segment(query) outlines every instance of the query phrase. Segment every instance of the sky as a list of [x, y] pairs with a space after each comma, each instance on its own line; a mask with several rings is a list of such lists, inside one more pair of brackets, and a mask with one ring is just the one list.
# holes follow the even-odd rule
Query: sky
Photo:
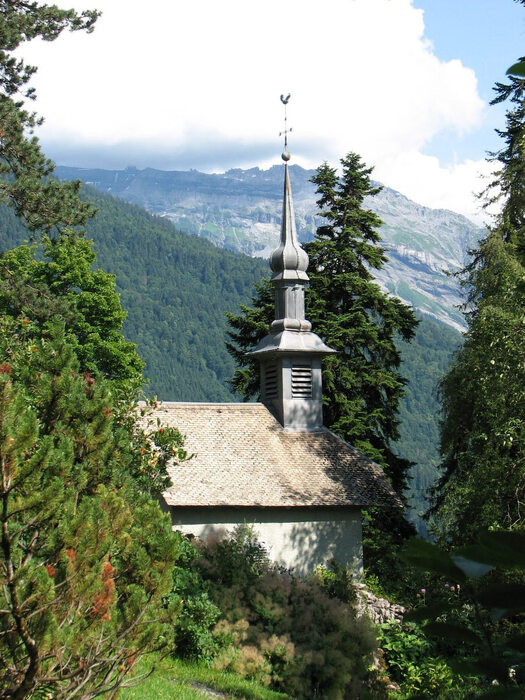
[[231, 168], [268, 167], [281, 161], [283, 109], [278, 96], [291, 92], [288, 114], [292, 163], [314, 168], [325, 160], [335, 166], [348, 151], [358, 152], [369, 166], [374, 166], [373, 177], [423, 205], [454, 210], [480, 222], [482, 218], [476, 194], [493, 166], [485, 163], [486, 152], [501, 147], [494, 129], [504, 127], [505, 107], [489, 106], [494, 82], [505, 80], [505, 71], [525, 50], [525, 8], [512, 0], [323, 0], [148, 0], [72, 0], [58, 4], [103, 11], [93, 34], [65, 33], [53, 42], [34, 41], [18, 50], [25, 60], [39, 67], [33, 82], [38, 96], [34, 107], [46, 120], [38, 132], [45, 152], [58, 164], [82, 167], [120, 168], [129, 167], [224, 172]]

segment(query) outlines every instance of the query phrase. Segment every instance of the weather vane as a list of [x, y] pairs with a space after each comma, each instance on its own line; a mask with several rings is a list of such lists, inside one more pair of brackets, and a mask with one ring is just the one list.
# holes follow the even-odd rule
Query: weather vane
[[287, 129], [287, 105], [292, 94], [288, 93], [287, 97], [283, 94], [280, 95], [280, 99], [284, 106], [285, 113], [284, 114], [284, 131], [280, 132], [279, 136], [282, 136], [284, 134], [285, 139], [284, 144], [284, 150], [282, 154], [282, 160], [286, 161], [290, 160], [290, 154], [288, 150], [288, 140], [287, 142], [288, 133], [292, 133], [292, 128]]

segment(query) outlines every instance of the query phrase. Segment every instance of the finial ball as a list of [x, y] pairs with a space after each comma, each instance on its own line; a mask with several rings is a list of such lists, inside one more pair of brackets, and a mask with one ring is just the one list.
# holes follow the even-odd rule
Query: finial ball
[[284, 150], [282, 154], [281, 153], [282, 160], [286, 162], [290, 160], [291, 159], [291, 155], [288, 150]]

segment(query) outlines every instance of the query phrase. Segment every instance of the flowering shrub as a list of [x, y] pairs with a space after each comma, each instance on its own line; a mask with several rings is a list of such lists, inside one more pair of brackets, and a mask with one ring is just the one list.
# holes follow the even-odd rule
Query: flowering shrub
[[305, 581], [279, 569], [271, 564], [249, 528], [243, 527], [225, 539], [211, 538], [205, 543], [196, 543], [200, 557], [192, 562], [192, 569], [199, 574], [211, 600], [221, 610], [221, 618], [214, 627], [213, 636], [220, 650], [213, 663], [220, 669], [230, 669], [240, 674], [289, 693], [298, 700], [311, 697], [336, 698], [361, 697], [370, 678], [369, 669], [376, 646], [370, 623], [356, 617], [348, 574], [342, 570], [321, 570]]

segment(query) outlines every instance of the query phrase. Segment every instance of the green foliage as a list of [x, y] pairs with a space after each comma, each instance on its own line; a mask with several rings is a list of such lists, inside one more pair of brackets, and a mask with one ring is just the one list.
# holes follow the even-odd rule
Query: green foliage
[[370, 180], [371, 168], [366, 168], [357, 154], [351, 154], [341, 160], [342, 174], [338, 179], [334, 169], [325, 164], [320, 167], [313, 179], [319, 196], [318, 203], [324, 222], [318, 229], [314, 240], [305, 246], [310, 259], [312, 277], [308, 305], [308, 314], [320, 336], [340, 354], [325, 358], [323, 369], [323, 383], [325, 395], [325, 423], [337, 433], [384, 466], [399, 494], [404, 491], [407, 465], [392, 454], [390, 442], [398, 437], [397, 409], [405, 383], [398, 371], [401, 360], [394, 341], [396, 332], [407, 341], [412, 338], [416, 322], [412, 311], [398, 300], [383, 293], [373, 279], [372, 270], [381, 268], [387, 260], [377, 229], [382, 223], [375, 213], [362, 207], [364, 197], [376, 195], [380, 188], [373, 187]]
[[401, 372], [407, 381], [404, 395], [399, 405], [400, 437], [394, 444], [394, 448], [397, 453], [414, 464], [409, 473], [409, 494], [410, 520], [415, 523], [420, 530], [419, 534], [424, 535], [424, 524], [420, 517], [428, 508], [428, 492], [439, 476], [439, 425], [440, 405], [437, 391], [439, 382], [447, 371], [453, 353], [461, 344], [461, 334], [454, 329], [421, 314], [416, 314], [419, 321], [413, 338], [409, 343], [398, 338], [397, 343], [402, 359]]
[[[313, 180], [317, 185], [321, 215], [327, 222], [318, 228], [315, 239], [304, 246], [310, 258], [309, 271], [310, 287], [306, 296], [307, 315], [316, 332], [339, 353], [323, 360], [323, 379], [325, 424], [366, 454], [385, 466], [398, 492], [403, 494], [407, 464], [393, 455], [390, 442], [398, 437], [397, 407], [403, 392], [404, 381], [398, 371], [401, 359], [395, 344], [396, 333], [408, 341], [413, 335], [416, 321], [411, 310], [398, 300], [383, 293], [373, 279], [371, 269], [380, 269], [386, 260], [377, 229], [381, 223], [377, 215], [361, 206], [365, 197], [375, 195], [380, 190], [372, 186], [369, 175], [372, 170], [365, 167], [355, 153], [342, 160], [343, 174], [338, 179], [334, 169], [325, 164], [319, 168]], [[253, 310], [243, 306], [241, 316], [228, 315], [231, 328], [229, 349], [239, 366], [232, 380], [232, 386], [246, 397], [256, 395], [258, 386], [253, 362], [242, 355], [268, 332], [274, 309], [272, 286], [267, 283], [256, 288]]]
[[[125, 316], [114, 288], [114, 278], [100, 270], [92, 270], [95, 255], [80, 229], [94, 214], [94, 207], [78, 198], [80, 183], [63, 183], [52, 178], [53, 166], [42, 154], [37, 138], [32, 135], [33, 128], [40, 121], [22, 108], [23, 104], [13, 99], [23, 88], [25, 98], [34, 96], [32, 89], [25, 89], [36, 69], [12, 54], [22, 42], [39, 37], [47, 42], [56, 39], [64, 29], [90, 31], [99, 13], [92, 10], [80, 13], [36, 2], [27, 3], [16, 0], [3, 7], [0, 34], [3, 41], [0, 53], [0, 202], [9, 205], [30, 231], [35, 231], [42, 235], [41, 248], [27, 246], [5, 254], [1, 261], [1, 312], [16, 317], [23, 313], [35, 321], [44, 321], [31, 316], [31, 306], [39, 308], [44, 317], [56, 316], [68, 324], [68, 340], [76, 349], [82, 371], [100, 371], [109, 378], [138, 387], [142, 383], [141, 372], [143, 365], [134, 348], [120, 333]], [[48, 304], [38, 303], [47, 298]]]
[[146, 363], [145, 374], [150, 380], [148, 393], [158, 395], [167, 400], [192, 401], [231, 401], [232, 396], [225, 383], [233, 371], [233, 363], [225, 349], [225, 311], [236, 308], [248, 299], [253, 283], [259, 280], [267, 266], [262, 262], [222, 250], [205, 240], [178, 232], [169, 220], [151, 215], [141, 209], [86, 187], [84, 195], [99, 209], [99, 215], [87, 225], [88, 234], [95, 240], [100, 266], [114, 272], [123, 304], [129, 313], [124, 328], [127, 335], [136, 342]]
[[[144, 372], [150, 381], [146, 388], [149, 396], [157, 395], [166, 400], [230, 401], [233, 397], [225, 384], [235, 368], [224, 346], [226, 325], [224, 317], [226, 310], [235, 308], [248, 299], [253, 285], [268, 267], [262, 262], [217, 248], [207, 241], [178, 232], [167, 219], [153, 216], [139, 208], [85, 187], [82, 193], [98, 210], [97, 216], [86, 224], [87, 235], [93, 238], [97, 253], [96, 265], [102, 270], [111, 270], [115, 277], [115, 289], [128, 313], [123, 328], [126, 336], [136, 343], [146, 364]], [[21, 244], [28, 236], [28, 232], [8, 210], [0, 206], [0, 249], [7, 250]], [[41, 253], [37, 252], [36, 259], [41, 260]]]
[[[236, 674], [218, 671], [206, 664], [177, 659], [169, 657], [159, 660], [157, 655], [149, 660], [144, 660], [138, 666], [137, 677], [130, 680], [131, 687], [125, 687], [120, 691], [119, 698], [126, 700], [202, 700], [210, 697], [209, 689], [224, 693], [228, 698], [242, 698], [246, 700], [286, 700], [290, 696], [267, 688], [255, 682], [242, 678]], [[138, 686], [134, 685], [141, 677], [145, 679]], [[150, 669], [154, 672], [150, 675]]]
[[169, 520], [146, 494], [140, 492], [125, 470], [137, 448], [116, 411], [109, 382], [80, 372], [73, 348], [66, 342], [63, 328], [48, 325], [39, 336], [29, 320], [2, 316], [0, 326], [0, 466], [1, 472], [0, 599], [0, 697], [31, 697], [44, 690], [57, 698], [68, 697], [78, 686], [103, 691], [118, 685], [142, 653], [169, 646], [174, 610], [159, 605], [172, 586], [172, 569], [179, 553]]
[[0, 636], [0, 698], [95, 696], [115, 692], [142, 654], [172, 648], [175, 607], [161, 605], [173, 585], [173, 567], [178, 555], [178, 543], [171, 531], [171, 523], [148, 494], [166, 485], [166, 464], [169, 457], [185, 458], [180, 433], [138, 424], [134, 399], [141, 382], [142, 361], [120, 332], [124, 317], [111, 275], [92, 268], [96, 257], [80, 229], [93, 214], [93, 207], [78, 199], [79, 183], [60, 183], [50, 178], [53, 166], [45, 159], [31, 130], [39, 120], [11, 98], [35, 71], [10, 54], [23, 40], [39, 37], [52, 41], [64, 29], [90, 29], [98, 14], [94, 10], [78, 15], [72, 10], [15, 0], [3, 7], [0, 60], [0, 200], [25, 221], [24, 230], [38, 231], [40, 243], [5, 252], [0, 261]]
[[507, 129], [499, 133], [505, 139], [505, 147], [496, 155], [501, 165], [488, 189], [488, 194], [497, 187], [496, 199], [503, 199], [503, 207], [486, 239], [481, 241], [464, 273], [467, 290], [466, 316], [468, 327], [463, 347], [456, 355], [452, 366], [440, 385], [444, 414], [441, 437], [441, 446], [443, 473], [434, 493], [433, 512], [446, 540], [454, 544], [473, 540], [480, 531], [491, 526], [509, 528], [523, 526], [522, 504], [525, 497], [525, 364], [523, 357], [525, 342], [525, 246], [525, 194], [525, 160], [523, 150], [525, 131], [525, 113], [523, 103], [524, 80], [512, 77], [510, 85], [497, 84], [497, 102], [510, 99], [512, 105], [507, 114]]
[[316, 572], [320, 585], [330, 598], [336, 598], [345, 603], [354, 605], [356, 602], [356, 593], [354, 585], [355, 581], [351, 572], [343, 566], [338, 564], [336, 560], [332, 560], [328, 567], [318, 566]]
[[42, 154], [37, 139], [31, 135], [35, 127], [42, 122], [34, 114], [22, 109], [23, 102], [14, 100], [17, 95], [32, 99], [35, 91], [26, 85], [37, 68], [25, 64], [17, 50], [23, 42], [36, 38], [51, 41], [57, 38], [64, 29], [91, 31], [98, 15], [96, 11], [90, 10], [79, 14], [73, 10], [63, 10], [54, 5], [48, 5], [35, 2], [27, 3], [20, 0], [14, 0], [3, 4], [0, 32], [0, 120], [1, 128], [0, 151], [0, 202], [5, 202], [14, 208], [16, 214], [24, 219], [31, 230], [42, 229], [49, 230], [54, 227], [83, 225], [93, 213], [92, 207], [78, 200], [79, 183], [61, 183], [47, 178], [53, 171], [53, 164]]
[[525, 250], [524, 234], [525, 228], [525, 162], [523, 146], [523, 140], [525, 129], [525, 108], [523, 102], [525, 87], [525, 80], [522, 76], [516, 77], [511, 75], [508, 84], [496, 83], [495, 89], [496, 95], [491, 104], [511, 102], [506, 114], [506, 126], [504, 130], [497, 130], [505, 145], [496, 153], [490, 154], [492, 161], [496, 162], [497, 169], [493, 174], [493, 179], [484, 194], [487, 206], [498, 200], [503, 206], [496, 219], [497, 227], [506, 242], [515, 244], [522, 263], [524, 262]]
[[[439, 640], [448, 647], [449, 658], [448, 663], [455, 673], [476, 678], [479, 688], [486, 682], [496, 682], [500, 692], [493, 697], [522, 697], [525, 692], [525, 655], [523, 614], [525, 610], [525, 587], [523, 583], [525, 570], [525, 534], [521, 531], [486, 531], [476, 544], [455, 549], [449, 552], [422, 540], [408, 541], [402, 558], [413, 566], [448, 579], [432, 602], [417, 607], [406, 615], [405, 619], [424, 623], [421, 628], [424, 633]], [[495, 690], [485, 693], [481, 692], [474, 697], [492, 697]]]
[[511, 66], [507, 69], [506, 74], [514, 77], [525, 78], [525, 58], [523, 58]]
[[315, 575], [304, 581], [271, 566], [250, 530], [241, 527], [233, 536], [222, 539], [214, 538], [196, 545], [201, 555], [193, 564], [212, 600], [220, 608], [222, 618], [215, 627], [214, 633], [223, 646], [214, 663], [217, 668], [230, 670], [291, 694], [297, 698], [326, 697], [360, 697], [370, 679], [368, 667], [375, 644], [373, 635], [366, 620], [356, 618], [353, 606], [337, 597], [340, 591], [346, 601], [353, 597], [348, 590], [346, 576], [339, 569]]
[[221, 611], [212, 601], [209, 595], [207, 584], [193, 565], [199, 556], [198, 551], [190, 541], [176, 532], [181, 553], [178, 563], [174, 571], [174, 585], [165, 602], [168, 607], [174, 606], [178, 611], [177, 622], [174, 629], [176, 654], [180, 658], [206, 661], [210, 661], [218, 652], [222, 646], [220, 638], [212, 633]]
[[469, 319], [469, 330], [463, 347], [455, 357], [453, 365], [441, 385], [444, 414], [442, 433], [442, 447], [444, 472], [436, 493], [437, 518], [448, 540], [457, 543], [474, 538], [479, 530], [495, 524], [506, 527], [522, 524], [521, 505], [524, 499], [525, 477], [525, 365], [522, 352], [525, 342], [523, 320], [525, 309], [524, 267], [516, 257], [514, 244], [504, 242], [499, 232], [495, 230], [481, 246], [482, 266], [470, 273], [470, 279], [480, 296], [476, 311]]
[[71, 230], [65, 230], [55, 239], [44, 234], [41, 245], [23, 245], [7, 252], [0, 258], [0, 312], [17, 317], [23, 315], [41, 327], [49, 318], [62, 319], [67, 325], [67, 340], [75, 350], [82, 371], [102, 374], [113, 381], [116, 388], [138, 389], [142, 384], [142, 371], [144, 364], [139, 357], [133, 344], [125, 340], [121, 331], [126, 314], [121, 308], [119, 295], [115, 292], [115, 276], [93, 267], [96, 257], [90, 242]]
[[398, 685], [403, 693], [409, 697], [428, 698], [445, 697], [449, 698], [458, 697], [458, 683], [455, 678], [445, 659], [439, 655], [435, 645], [428, 639], [414, 623], [401, 624], [397, 622], [391, 622], [380, 625], [378, 633], [378, 641], [386, 667], [386, 671], [392, 681]]
[[[4, 92], [9, 95], [17, 94], [28, 82], [37, 69], [33, 66], [29, 66], [12, 54], [23, 42], [36, 38], [40, 38], [46, 41], [53, 41], [66, 29], [73, 31], [81, 30], [91, 32], [99, 12], [92, 10], [85, 11], [78, 14], [72, 9], [68, 10], [63, 10], [54, 5], [52, 6], [35, 2], [29, 4], [20, 0], [13, 0], [2, 7], [2, 24], [0, 30], [0, 44], [2, 48], [0, 55], [0, 84]], [[25, 97], [33, 97], [35, 92], [31, 89], [25, 92]]]
[[[150, 396], [156, 394], [167, 400], [229, 401], [233, 398], [225, 383], [233, 373], [234, 365], [224, 346], [226, 330], [224, 311], [237, 308], [249, 299], [253, 284], [268, 269], [266, 263], [222, 250], [199, 238], [178, 232], [168, 220], [151, 216], [142, 210], [86, 187], [83, 192], [98, 209], [98, 215], [87, 223], [87, 232], [95, 241], [98, 265], [115, 273], [117, 290], [128, 314], [124, 324], [124, 332], [137, 346], [146, 364], [145, 374], [152, 380], [145, 388]], [[396, 453], [419, 465], [410, 470], [410, 498], [418, 512], [426, 509], [422, 495], [435, 479], [438, 461], [438, 403], [434, 395], [436, 384], [445, 371], [450, 353], [458, 344], [461, 334], [423, 315], [410, 344], [396, 339], [402, 358], [401, 372], [408, 380], [400, 406], [400, 440], [393, 444]], [[7, 249], [19, 245], [29, 234], [6, 207], [0, 207], [0, 248]], [[269, 297], [268, 323], [272, 320], [273, 298]], [[58, 313], [50, 302], [46, 317]], [[255, 319], [262, 324], [261, 333], [268, 332], [263, 321]], [[40, 307], [46, 298], [40, 293]], [[210, 307], [209, 298], [214, 298], [214, 305]]]

